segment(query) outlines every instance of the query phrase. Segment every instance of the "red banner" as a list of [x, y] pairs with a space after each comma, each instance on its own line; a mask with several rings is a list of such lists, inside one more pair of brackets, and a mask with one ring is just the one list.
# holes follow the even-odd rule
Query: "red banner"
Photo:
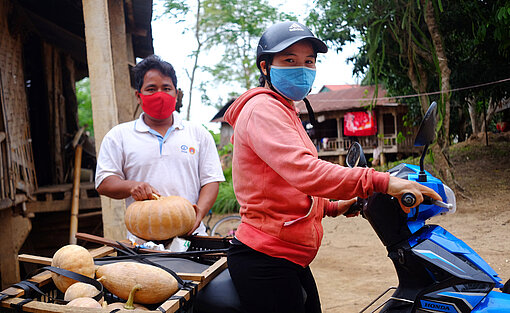
[[377, 128], [375, 119], [371, 111], [367, 112], [349, 112], [344, 115], [344, 136], [374, 136], [377, 132]]

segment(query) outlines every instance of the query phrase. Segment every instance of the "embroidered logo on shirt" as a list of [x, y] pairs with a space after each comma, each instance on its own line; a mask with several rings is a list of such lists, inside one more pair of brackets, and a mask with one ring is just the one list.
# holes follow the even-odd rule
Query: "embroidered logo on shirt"
[[184, 153], [191, 153], [189, 154], [194, 155], [196, 152], [196, 148], [192, 147], [188, 147], [187, 145], [181, 145], [181, 152]]

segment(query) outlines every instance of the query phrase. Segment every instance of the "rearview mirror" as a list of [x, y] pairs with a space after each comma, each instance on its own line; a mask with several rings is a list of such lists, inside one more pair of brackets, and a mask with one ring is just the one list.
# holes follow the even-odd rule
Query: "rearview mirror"
[[346, 158], [346, 162], [347, 164], [350, 168], [359, 167], [367, 167], [367, 162], [361, 146], [358, 142], [353, 142], [350, 147], [347, 154]]
[[434, 100], [431, 104], [423, 118], [422, 122], [421, 122], [419, 130], [414, 142], [414, 146], [427, 146], [433, 143], [435, 138], [436, 118], [437, 104]]

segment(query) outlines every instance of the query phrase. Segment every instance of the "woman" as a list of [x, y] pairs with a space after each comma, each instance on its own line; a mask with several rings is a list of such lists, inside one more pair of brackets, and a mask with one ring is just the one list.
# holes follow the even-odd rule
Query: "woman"
[[[297, 115], [294, 102], [301, 100], [310, 92], [315, 76], [315, 65], [317, 53], [327, 53], [327, 46], [312, 34], [304, 25], [294, 22], [282, 22], [274, 25], [267, 29], [260, 39], [257, 51], [257, 64], [261, 74], [261, 87], [247, 91], [230, 106], [225, 115], [225, 120], [235, 128], [232, 140], [234, 145], [233, 172], [234, 189], [241, 208], [242, 221], [228, 255], [229, 270], [244, 309], [248, 312], [321, 312], [320, 303], [314, 279], [309, 267], [318, 250], [323, 234], [321, 221], [324, 216], [337, 216], [343, 214], [354, 202], [354, 197], [366, 197], [375, 192], [382, 192], [398, 197], [409, 191], [416, 195], [418, 205], [424, 199], [422, 194], [441, 199], [433, 190], [416, 183], [400, 179], [366, 168], [350, 169], [318, 159], [317, 151]], [[326, 199], [345, 199], [341, 201], [330, 202]]]

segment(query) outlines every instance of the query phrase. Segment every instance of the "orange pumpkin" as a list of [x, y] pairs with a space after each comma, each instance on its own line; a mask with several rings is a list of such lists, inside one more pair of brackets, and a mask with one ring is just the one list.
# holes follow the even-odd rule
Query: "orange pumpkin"
[[183, 235], [189, 232], [192, 228], [196, 219], [196, 213], [193, 205], [187, 200], [178, 196], [161, 197], [153, 195], [155, 200], [134, 201], [127, 209], [125, 215], [125, 223], [128, 230], [133, 234], [140, 238], [147, 240], [164, 240]]
[[[78, 245], [66, 245], [59, 249], [53, 256], [51, 266], [67, 270], [92, 278], [94, 278], [95, 272], [95, 265], [92, 256], [88, 250]], [[51, 276], [56, 286], [61, 292], [65, 293], [68, 287], [77, 282], [76, 280], [54, 273], [52, 273]]]

